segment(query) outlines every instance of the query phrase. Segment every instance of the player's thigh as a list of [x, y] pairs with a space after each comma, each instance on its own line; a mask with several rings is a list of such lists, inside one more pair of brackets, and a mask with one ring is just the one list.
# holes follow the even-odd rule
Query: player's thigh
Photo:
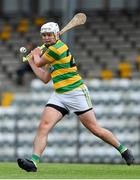
[[79, 116], [80, 121], [84, 124], [83, 125], [87, 127], [88, 129], [92, 127], [92, 128], [95, 127], [95, 128], [99, 126], [99, 125], [96, 118], [95, 114], [93, 110], [90, 110], [80, 115]]
[[41, 117], [40, 126], [45, 126], [50, 129], [60, 120], [62, 119], [63, 115], [59, 111], [52, 107], [46, 106], [48, 107], [45, 107]]

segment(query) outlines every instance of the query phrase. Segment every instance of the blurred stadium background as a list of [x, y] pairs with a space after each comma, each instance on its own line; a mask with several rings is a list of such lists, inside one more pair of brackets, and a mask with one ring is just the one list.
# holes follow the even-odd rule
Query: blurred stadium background
[[[24, 75], [22, 83], [17, 83], [17, 69], [22, 66], [21, 57], [19, 53], [19, 48], [26, 45], [31, 42], [37, 45], [41, 44], [39, 31], [40, 27], [44, 22], [55, 21], [62, 27], [67, 23], [76, 12], [84, 12], [87, 16], [87, 23], [83, 26], [78, 27], [62, 36], [71, 48], [76, 60], [81, 74], [89, 88], [97, 118], [101, 125], [111, 130], [119, 139], [123, 143], [133, 151], [135, 158], [135, 163], [140, 163], [140, 0], [42, 0], [1, 0], [0, 3], [0, 161], [15, 161], [17, 157], [30, 157], [32, 150], [32, 144], [41, 113], [46, 103], [51, 91], [51, 84], [45, 85], [32, 74], [27, 72]], [[94, 136], [83, 127], [79, 122], [76, 116], [71, 114], [63, 119], [53, 130], [50, 134], [48, 144], [42, 160], [52, 162], [83, 162], [106, 163], [123, 163], [120, 155], [111, 147]]]

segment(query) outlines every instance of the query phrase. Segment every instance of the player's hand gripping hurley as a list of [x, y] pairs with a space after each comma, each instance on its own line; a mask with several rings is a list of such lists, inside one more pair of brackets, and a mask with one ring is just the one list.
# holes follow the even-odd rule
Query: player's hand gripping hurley
[[[59, 35], [61, 35], [71, 29], [77, 26], [81, 25], [85, 23], [87, 18], [85, 14], [83, 13], [77, 13], [70, 21], [67, 25], [63, 28], [62, 29], [59, 33]], [[29, 54], [24, 57], [23, 58], [23, 62], [24, 62], [28, 61], [31, 57], [32, 56], [30, 52]], [[42, 45], [38, 47], [41, 51], [45, 50], [43, 49], [46, 48], [45, 44]], [[20, 52], [23, 53], [25, 53], [26, 49], [27, 48], [22, 47], [21, 49], [20, 47]], [[24, 51], [21, 50], [24, 49]]]

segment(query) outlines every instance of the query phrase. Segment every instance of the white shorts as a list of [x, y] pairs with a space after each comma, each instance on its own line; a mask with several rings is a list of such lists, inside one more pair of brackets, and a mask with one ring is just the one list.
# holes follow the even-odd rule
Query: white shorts
[[92, 105], [88, 89], [86, 86], [87, 85], [82, 85], [82, 86], [72, 91], [68, 92], [64, 94], [61, 94], [54, 92], [53, 93], [50, 97], [46, 106], [50, 106], [56, 109], [62, 113], [62, 115], [68, 114], [69, 112], [73, 112], [77, 114], [78, 115], [82, 114], [87, 111], [92, 109]]

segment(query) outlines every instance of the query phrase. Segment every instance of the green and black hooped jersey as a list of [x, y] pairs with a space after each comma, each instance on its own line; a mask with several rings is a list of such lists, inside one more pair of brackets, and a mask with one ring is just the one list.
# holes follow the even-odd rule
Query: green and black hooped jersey
[[51, 75], [53, 83], [53, 86], [56, 92], [60, 93], [64, 93], [70, 91], [79, 87], [82, 85], [83, 85], [83, 81], [80, 75], [78, 74], [77, 69], [74, 58], [73, 57], [69, 51], [69, 49], [67, 45], [60, 40], [58, 40], [56, 44], [49, 46], [47, 50], [43, 55], [43, 56], [46, 60], [50, 62], [51, 71]]

